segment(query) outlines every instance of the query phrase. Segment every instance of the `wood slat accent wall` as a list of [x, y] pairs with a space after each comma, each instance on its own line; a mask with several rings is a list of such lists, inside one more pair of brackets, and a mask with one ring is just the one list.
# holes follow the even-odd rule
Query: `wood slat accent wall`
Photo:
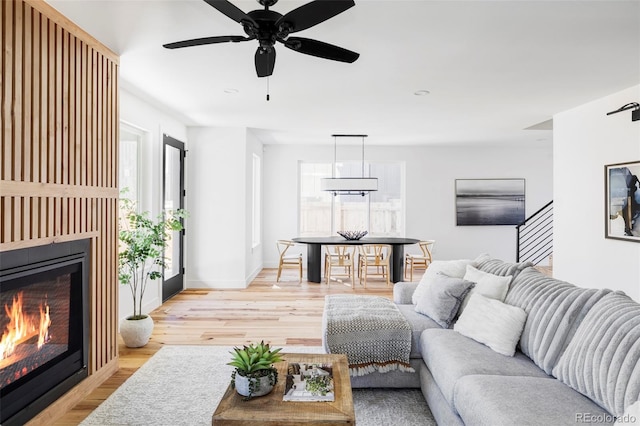
[[[92, 238], [91, 284], [89, 376], [79, 387], [87, 392], [108, 376], [104, 370], [117, 370], [117, 334], [118, 294], [117, 271], [118, 163], [118, 57], [42, 0], [2, 0], [0, 4], [0, 33], [2, 41], [2, 85], [0, 89], [0, 118], [2, 126], [0, 160], [0, 251], [4, 251], [84, 238]], [[73, 392], [56, 405], [62, 410], [80, 400], [83, 392]], [[42, 423], [51, 420], [52, 414], [44, 412]]]

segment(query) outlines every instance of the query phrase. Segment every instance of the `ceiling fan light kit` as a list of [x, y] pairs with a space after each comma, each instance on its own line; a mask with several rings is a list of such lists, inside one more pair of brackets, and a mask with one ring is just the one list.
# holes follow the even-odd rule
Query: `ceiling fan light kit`
[[277, 0], [257, 0], [265, 8], [245, 13], [227, 0], [203, 0], [208, 4], [231, 19], [241, 24], [247, 36], [238, 36], [234, 35], [206, 37], [187, 40], [165, 44], [165, 48], [172, 49], [229, 42], [241, 42], [258, 39], [259, 45], [254, 56], [255, 67], [258, 77], [267, 77], [273, 74], [276, 57], [275, 42], [281, 43], [286, 47], [297, 52], [330, 60], [351, 63], [358, 59], [359, 54], [344, 48], [320, 41], [301, 37], [292, 37], [288, 35], [307, 29], [323, 22], [347, 10], [355, 5], [354, 0], [316, 0], [299, 7], [283, 15], [269, 8], [277, 3]]
[[[369, 135], [347, 134], [335, 134], [331, 136], [334, 138], [334, 162], [331, 178], [321, 178], [321, 190], [324, 191], [332, 192], [334, 196], [341, 195], [359, 195], [363, 196], [372, 191], [377, 191], [378, 187], [378, 178], [364, 177], [364, 139]], [[335, 175], [336, 166], [337, 138], [352, 138], [357, 137], [362, 139], [362, 177], [344, 177], [336, 178]]]

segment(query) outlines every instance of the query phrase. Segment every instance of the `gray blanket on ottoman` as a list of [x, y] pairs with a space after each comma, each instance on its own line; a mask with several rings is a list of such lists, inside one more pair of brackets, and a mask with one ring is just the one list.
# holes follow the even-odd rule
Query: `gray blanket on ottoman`
[[325, 299], [325, 307], [323, 319], [323, 341], [325, 349], [328, 353], [338, 353], [347, 354], [351, 376], [360, 376], [377, 371], [382, 373], [395, 370], [415, 372], [409, 363], [409, 359], [411, 347], [411, 327], [394, 303], [388, 299], [376, 296], [346, 295], [327, 295]]

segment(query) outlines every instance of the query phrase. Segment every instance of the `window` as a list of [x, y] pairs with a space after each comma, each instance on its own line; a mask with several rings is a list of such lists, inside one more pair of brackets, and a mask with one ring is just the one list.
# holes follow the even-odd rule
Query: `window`
[[255, 248], [261, 243], [261, 158], [257, 155], [253, 153], [252, 170], [252, 247]]
[[331, 176], [331, 164], [323, 163], [300, 163], [300, 168], [299, 172], [300, 180], [299, 231], [300, 236], [319, 236], [331, 234], [332, 230], [332, 199], [331, 194], [320, 190], [320, 178]]
[[[332, 177], [331, 170], [333, 165], [329, 163], [311, 163], [301, 162], [299, 171], [300, 183], [299, 236], [319, 236], [334, 235], [337, 231], [346, 230], [357, 231], [366, 230], [373, 236], [404, 236], [403, 185], [403, 163], [373, 163], [365, 164], [365, 176], [378, 177], [378, 191], [365, 195], [342, 195], [334, 196], [329, 192], [320, 191], [320, 178]], [[344, 162], [336, 164], [336, 176], [362, 176], [362, 162]]]
[[121, 122], [120, 126], [119, 157], [119, 186], [122, 197], [132, 200], [139, 207], [139, 193], [140, 189], [139, 166], [139, 152], [141, 143], [144, 135], [143, 131], [127, 124]]

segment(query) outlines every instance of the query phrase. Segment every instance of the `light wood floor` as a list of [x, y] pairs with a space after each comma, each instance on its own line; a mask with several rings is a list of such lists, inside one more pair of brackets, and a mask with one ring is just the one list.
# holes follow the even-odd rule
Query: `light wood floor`
[[[119, 346], [120, 370], [59, 420], [55, 425], [77, 425], [164, 345], [218, 345], [235, 346], [262, 340], [276, 345], [321, 346], [321, 321], [325, 294], [368, 294], [392, 298], [392, 289], [380, 279], [369, 279], [366, 290], [356, 282], [355, 289], [340, 283], [323, 284], [308, 283], [305, 279], [300, 285], [295, 270], [285, 270], [280, 282], [276, 284], [276, 269], [264, 269], [245, 290], [186, 290], [173, 298], [151, 313], [155, 323], [153, 335], [148, 345], [136, 349], [126, 348], [121, 341]], [[414, 281], [420, 280], [423, 271], [415, 271]]]

